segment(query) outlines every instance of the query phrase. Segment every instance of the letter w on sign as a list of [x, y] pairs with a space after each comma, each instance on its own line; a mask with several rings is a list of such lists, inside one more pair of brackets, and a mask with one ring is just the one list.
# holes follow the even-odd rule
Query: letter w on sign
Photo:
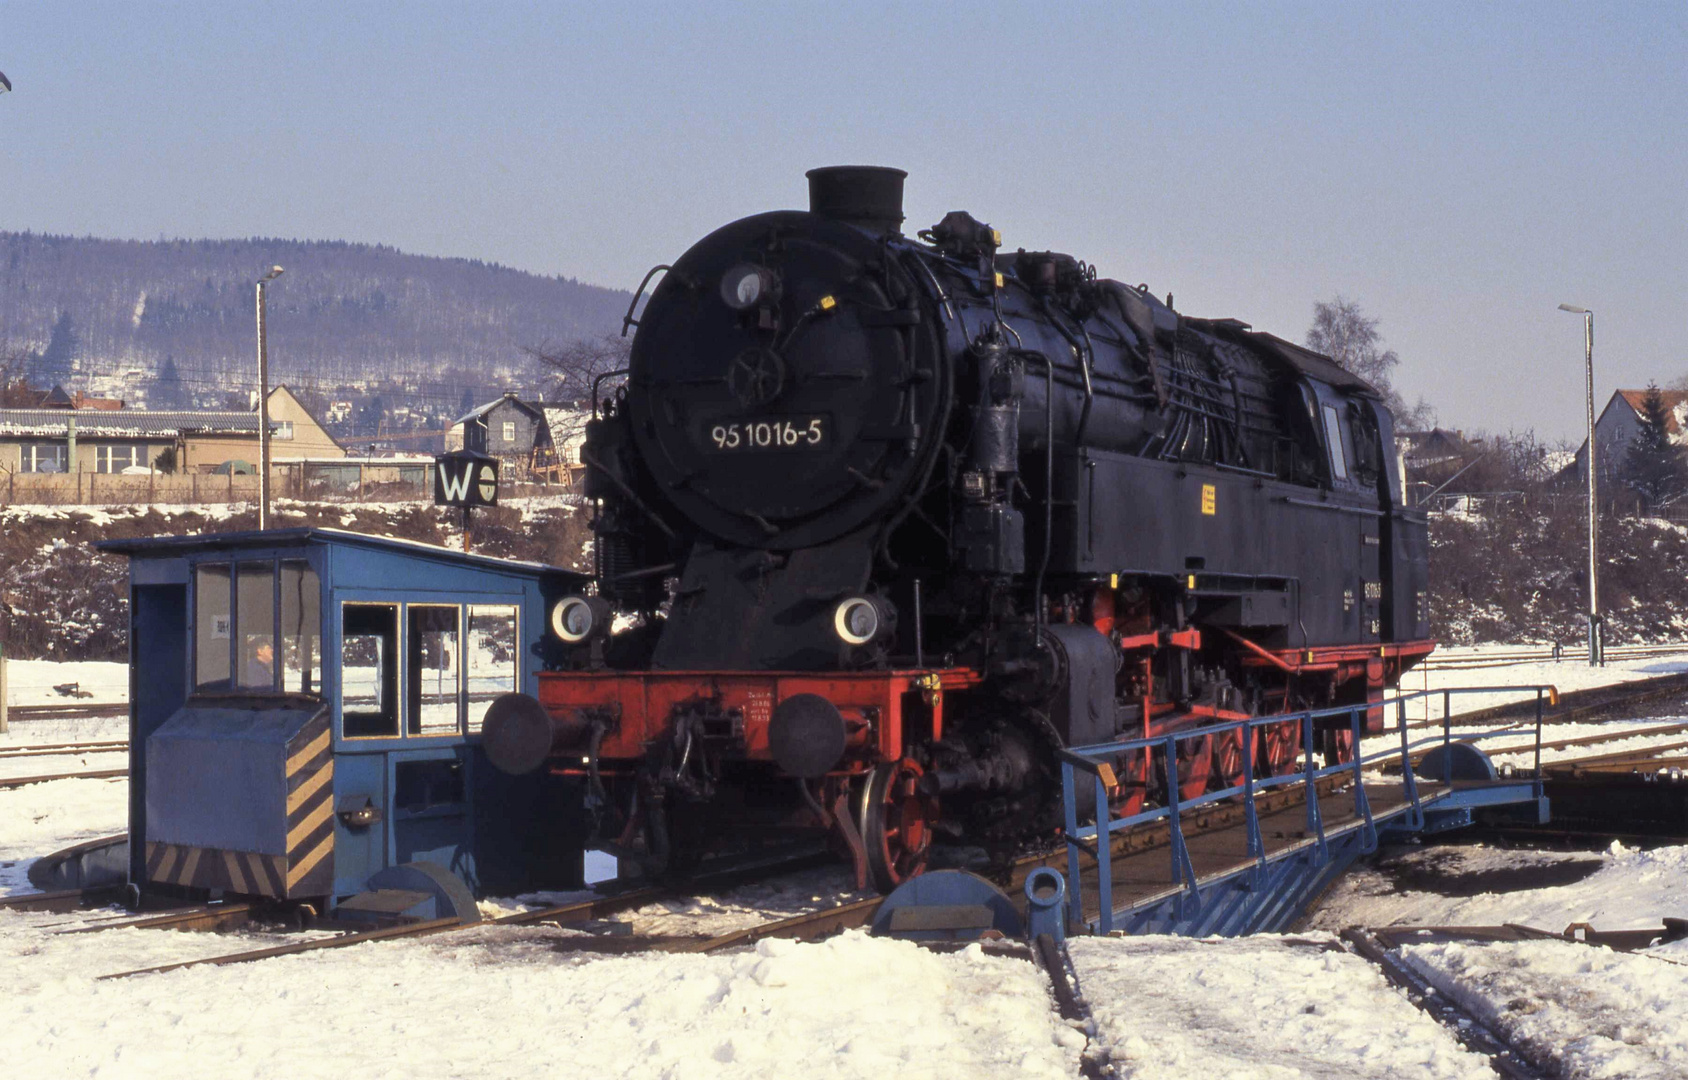
[[456, 451], [436, 457], [434, 502], [438, 505], [465, 507], [496, 505], [498, 489], [498, 461], [493, 457], [469, 451]]

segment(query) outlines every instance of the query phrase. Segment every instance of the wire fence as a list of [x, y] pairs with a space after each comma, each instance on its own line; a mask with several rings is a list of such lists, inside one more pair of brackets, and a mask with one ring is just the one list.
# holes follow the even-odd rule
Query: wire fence
[[[248, 473], [149, 473], [142, 475], [95, 473], [21, 473], [0, 470], [0, 506], [67, 506], [174, 505], [255, 503], [259, 495], [259, 477]], [[359, 503], [433, 503], [434, 491], [433, 466], [429, 462], [294, 464], [277, 465], [272, 474], [271, 499], [276, 500]], [[500, 481], [500, 499], [569, 495], [577, 489], [565, 475], [556, 482]]]

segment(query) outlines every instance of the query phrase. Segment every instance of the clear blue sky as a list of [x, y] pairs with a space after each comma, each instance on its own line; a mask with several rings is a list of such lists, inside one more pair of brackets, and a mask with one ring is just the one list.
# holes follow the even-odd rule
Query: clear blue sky
[[1581, 425], [1581, 326], [1558, 302], [1595, 308], [1600, 392], [1688, 374], [1688, 3], [960, 4], [285, 3], [115, 4], [0, 0], [0, 63], [16, 90], [0, 97], [0, 228], [144, 238], [266, 235], [379, 242], [419, 253], [468, 256], [624, 288], [720, 223], [762, 209], [805, 205], [807, 167], [867, 162], [907, 168], [910, 230], [962, 207], [1002, 229], [1007, 245], [1066, 250], [1131, 283], [1146, 282], [1191, 315], [1232, 316], [1300, 340], [1315, 302], [1340, 291], [1361, 301], [1402, 357], [1401, 390], [1431, 399], [1448, 426], [1572, 435]]

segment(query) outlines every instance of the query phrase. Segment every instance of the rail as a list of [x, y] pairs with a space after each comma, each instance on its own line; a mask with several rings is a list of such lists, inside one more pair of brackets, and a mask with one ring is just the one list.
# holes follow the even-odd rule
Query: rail
[[[1416, 666], [1415, 670], [1469, 670], [1529, 663], [1558, 662], [1587, 662], [1588, 650], [1586, 644], [1567, 646], [1518, 647], [1510, 650], [1468, 654], [1435, 653]], [[1688, 642], [1666, 642], [1654, 644], [1607, 645], [1603, 652], [1604, 658], [1608, 661], [1688, 654]]]
[[[1088, 853], [1097, 863], [1098, 930], [1104, 934], [1113, 931], [1111, 835], [1164, 819], [1168, 823], [1173, 882], [1185, 891], [1187, 902], [1198, 911], [1201, 903], [1196, 874], [1185, 841], [1181, 818], [1185, 811], [1237, 797], [1242, 798], [1247, 832], [1247, 857], [1264, 869], [1268, 857], [1260, 826], [1256, 794], [1265, 789], [1302, 785], [1308, 828], [1323, 861], [1327, 845], [1316, 786], [1323, 778], [1352, 774], [1355, 816], [1361, 820], [1366, 851], [1376, 847], [1376, 829], [1364, 786], [1365, 768], [1390, 760], [1400, 761], [1411, 829], [1424, 828], [1424, 806], [1411, 762], [1414, 751], [1440, 742], [1442, 782], [1450, 787], [1453, 779], [1452, 725], [1448, 706], [1455, 693], [1535, 692], [1533, 795], [1542, 798], [1541, 736], [1544, 707], [1557, 699], [1557, 690], [1545, 684], [1418, 691], [1377, 701], [1208, 725], [1162, 735], [1061, 750], [1064, 823], [1068, 863], [1069, 901], [1073, 923], [1084, 925], [1079, 854]], [[1241, 783], [1188, 800], [1179, 797], [1178, 743], [1220, 736], [1238, 731], [1243, 754]], [[1099, 823], [1107, 814], [1114, 760], [1140, 752], [1145, 776], [1151, 775], [1157, 749], [1165, 772], [1166, 805]], [[1255, 732], [1291, 725], [1300, 726], [1303, 761], [1299, 771], [1255, 778]], [[1349, 761], [1316, 766], [1314, 760], [1315, 721], [1346, 716], [1355, 756]], [[1362, 713], [1395, 707], [1397, 727], [1400, 747], [1366, 756], [1363, 752]], [[1444, 718], [1440, 735], [1410, 741], [1406, 719], [1407, 702], [1434, 694], [1442, 695]], [[1092, 782], [1096, 822], [1082, 826], [1079, 821], [1077, 772], [1087, 773]], [[1458, 741], [1468, 743], [1495, 736], [1519, 734], [1516, 725], [1476, 734], [1463, 733]]]

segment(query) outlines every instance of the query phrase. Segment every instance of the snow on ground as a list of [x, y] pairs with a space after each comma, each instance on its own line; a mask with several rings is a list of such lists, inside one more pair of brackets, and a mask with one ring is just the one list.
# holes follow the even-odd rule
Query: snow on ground
[[[1563, 693], [1688, 671], [1688, 655], [1673, 657], [1651, 656], [1609, 660], [1604, 667], [1591, 667], [1583, 660], [1544, 661], [1475, 668], [1416, 668], [1403, 676], [1400, 693], [1463, 688], [1551, 685]], [[1487, 693], [1453, 694], [1448, 705], [1455, 715], [1534, 697], [1532, 692], [1500, 691]], [[1486, 654], [1499, 655], [1519, 652], [1516, 646], [1490, 645], [1437, 650], [1432, 656], [1437, 659], [1480, 659]], [[1408, 721], [1442, 717], [1442, 697], [1438, 693], [1408, 703]]]
[[221, 936], [134, 930], [56, 936], [46, 932], [44, 917], [0, 912], [0, 968], [9, 972], [0, 997], [8, 1022], [0, 1034], [0, 1054], [31, 1076], [277, 1077], [345, 1075], [487, 1077], [791, 1077], [1066, 1077], [1074, 1075], [1085, 1038], [1057, 1019], [1042, 973], [1025, 961], [985, 955], [977, 946], [947, 956], [854, 932], [815, 945], [765, 940], [752, 951], [720, 956], [648, 954], [590, 958], [556, 950], [570, 936], [565, 931], [511, 928], [384, 943], [225, 967], [204, 967], [109, 982], [93, 981], [101, 974], [268, 943], [261, 935]]
[[636, 933], [656, 935], [722, 934], [768, 921], [866, 898], [870, 894], [853, 891], [853, 875], [841, 865], [782, 877], [773, 881], [753, 883], [715, 895], [670, 901], [641, 908], [626, 916]]
[[[1555, 1060], [1568, 1078], [1658, 1078], [1688, 1076], [1688, 945], [1680, 942], [1630, 954], [1571, 942], [1529, 941], [1492, 943], [1428, 943], [1406, 947], [1402, 954], [1432, 985], [1539, 1060]], [[1615, 843], [1603, 854], [1514, 851], [1480, 845], [1418, 849], [1352, 872], [1336, 886], [1309, 922], [1316, 927], [1407, 925], [1491, 926], [1511, 922], [1557, 933], [1577, 921], [1605, 930], [1661, 927], [1663, 918], [1688, 916], [1688, 847], [1663, 847], [1641, 852]]]
[[[122, 703], [128, 700], [128, 665], [124, 662], [27, 660], [7, 659], [7, 701], [11, 706], [26, 706]], [[80, 691], [92, 694], [86, 698], [61, 695], [52, 687], [77, 682]]]
[[[1688, 729], [1625, 737], [1624, 732], [1688, 723], [1688, 715], [1663, 715], [1589, 723], [1555, 723], [1542, 725], [1543, 744], [1598, 735], [1607, 740], [1598, 743], [1542, 748], [1542, 762], [1547, 763], [1610, 753], [1676, 746], [1681, 753], [1681, 743], [1688, 742]], [[1492, 758], [1497, 766], [1508, 764], [1521, 768], [1533, 768], [1534, 719], [1474, 724], [1455, 722], [1449, 726], [1452, 739], [1483, 736], [1476, 745]], [[1368, 759], [1380, 754], [1398, 759], [1401, 739], [1397, 728], [1363, 739], [1362, 752]], [[1439, 745], [1443, 736], [1439, 725], [1408, 730], [1414, 754]]]
[[[1497, 925], [1510, 921], [1557, 933], [1573, 922], [1588, 922], [1603, 930], [1660, 926], [1664, 917], [1688, 917], [1688, 847], [1662, 847], [1641, 851], [1615, 842], [1603, 853], [1574, 853], [1500, 849], [1479, 844], [1415, 848], [1352, 871], [1336, 884], [1308, 922], [1315, 928], [1335, 930], [1351, 926], [1425, 925]], [[1564, 882], [1539, 888], [1541, 880], [1556, 880]]]
[[1492, 1078], [1485, 1059], [1463, 1049], [1448, 1031], [1413, 1006], [1369, 962], [1343, 951], [1326, 935], [1298, 938], [1264, 935], [1232, 940], [1165, 937], [1069, 939], [1069, 947], [1081, 990], [1098, 1024], [1100, 1042], [1125, 1080], [1286, 1080], [1298, 1077], [1387, 1078]]
[[[104, 750], [60, 754], [51, 752], [35, 755], [12, 757], [0, 757], [0, 780], [34, 776], [49, 776], [96, 770], [122, 769], [127, 767], [128, 759], [126, 750]], [[0, 740], [0, 748], [11, 744]]]
[[[647, 936], [715, 936], [773, 920], [864, 899], [871, 894], [854, 890], [851, 872], [839, 864], [784, 875], [731, 888], [713, 894], [667, 900], [614, 916], [609, 921], [625, 923], [631, 933]], [[484, 917], [497, 917], [539, 907], [570, 903], [595, 895], [583, 892], [534, 892], [513, 898], [487, 898], [478, 904]]]
[[0, 895], [33, 891], [26, 876], [30, 862], [84, 840], [121, 833], [127, 829], [128, 781], [120, 780], [64, 780], [0, 790]]
[[1612, 1078], [1616, 1080], [1666, 1080], [1688, 1074], [1688, 968], [1648, 952], [1625, 954], [1568, 942], [1535, 941], [1481, 945], [1450, 943], [1408, 946], [1403, 955], [1440, 993], [1449, 996], [1533, 1058], [1557, 1062], [1561, 1075], [1571, 1078]]
[[[387, 942], [226, 967], [204, 967], [103, 983], [100, 975], [296, 940], [255, 932], [223, 935], [127, 930], [69, 936], [53, 932], [120, 914], [113, 910], [65, 915], [0, 911], [0, 1054], [11, 1075], [219, 1078], [347, 1075], [713, 1078], [812, 1076], [882, 1080], [883, 1076], [998, 1078], [1075, 1076], [1085, 1037], [1058, 1019], [1043, 973], [1024, 960], [987, 955], [977, 947], [946, 955], [854, 932], [815, 945], [766, 940], [750, 951], [718, 956], [655, 954], [605, 956], [576, 951], [576, 931], [534, 927], [486, 927], [414, 941]], [[82, 839], [122, 831], [127, 787], [124, 781], [58, 781], [0, 792], [0, 893], [27, 891], [27, 862]], [[684, 907], [651, 906], [630, 916], [640, 933], [713, 933], [759, 919], [751, 905], [796, 911], [849, 893], [844, 876], [826, 870], [774, 885], [750, 886]], [[507, 899], [486, 904], [490, 914], [521, 906]]]

